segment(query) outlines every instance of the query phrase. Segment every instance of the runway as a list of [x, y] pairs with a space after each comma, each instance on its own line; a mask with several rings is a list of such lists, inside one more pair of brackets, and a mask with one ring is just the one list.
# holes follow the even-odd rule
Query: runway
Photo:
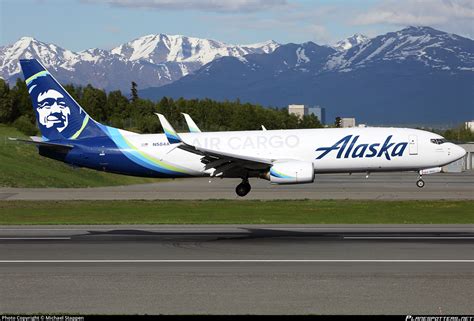
[[235, 193], [235, 186], [241, 181], [237, 179], [212, 179], [210, 183], [208, 178], [193, 178], [169, 180], [154, 184], [95, 188], [0, 188], [0, 199], [9, 200], [121, 200], [142, 199], [146, 200], [169, 199], [187, 199], [194, 200], [209, 199], [259, 199], [263, 200], [282, 199], [356, 199], [407, 200], [436, 200], [440, 199], [459, 200], [474, 200], [474, 171], [460, 173], [442, 173], [423, 176], [426, 184], [422, 190], [414, 185], [417, 179], [417, 173], [372, 173], [367, 180], [365, 174], [332, 174], [316, 175], [314, 184], [292, 185], [271, 185], [268, 181], [259, 179], [251, 179], [252, 191], [244, 198], [237, 197]]
[[230, 225], [164, 225], [160, 226], [132, 225], [113, 226], [0, 226], [0, 313], [69, 312], [73, 313], [192, 314], [243, 314], [254, 313], [277, 314], [317, 314], [340, 313], [385, 314], [473, 314], [472, 298], [474, 294], [474, 225]]

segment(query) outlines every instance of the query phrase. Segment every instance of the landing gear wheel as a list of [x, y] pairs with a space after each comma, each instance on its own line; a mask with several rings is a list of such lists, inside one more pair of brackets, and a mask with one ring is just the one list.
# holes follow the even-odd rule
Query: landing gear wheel
[[235, 191], [238, 196], [243, 197], [247, 195], [250, 191], [251, 189], [251, 185], [247, 182], [244, 181], [238, 185], [237, 186]]
[[419, 179], [416, 183], [417, 187], [422, 188], [424, 187], [425, 183], [422, 179]]

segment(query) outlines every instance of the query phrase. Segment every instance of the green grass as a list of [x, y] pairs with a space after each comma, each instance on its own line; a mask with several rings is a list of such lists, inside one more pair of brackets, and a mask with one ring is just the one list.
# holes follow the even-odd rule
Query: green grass
[[340, 201], [333, 200], [269, 201], [238, 201], [213, 200], [209, 201], [0, 201], [0, 225], [25, 224], [474, 224], [473, 201]]
[[156, 182], [156, 179], [130, 177], [108, 173], [100, 172], [92, 170], [75, 168], [61, 162], [52, 160], [38, 155], [37, 148], [31, 145], [18, 142], [9, 141], [7, 137], [16, 137], [27, 138], [24, 134], [20, 133], [16, 129], [0, 124], [0, 187], [91, 187], [135, 184]]

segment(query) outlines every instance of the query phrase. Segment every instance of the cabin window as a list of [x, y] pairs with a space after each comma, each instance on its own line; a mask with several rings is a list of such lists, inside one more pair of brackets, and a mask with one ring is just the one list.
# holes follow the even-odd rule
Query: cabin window
[[440, 145], [447, 142], [447, 140], [443, 138], [441, 139], [432, 139], [430, 140], [432, 143]]

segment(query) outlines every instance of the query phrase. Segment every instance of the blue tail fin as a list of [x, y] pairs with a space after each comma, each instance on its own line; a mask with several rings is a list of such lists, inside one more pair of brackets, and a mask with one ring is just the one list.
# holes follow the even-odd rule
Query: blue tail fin
[[35, 110], [39, 128], [44, 140], [73, 139], [98, 136], [104, 135], [99, 126], [85, 111], [52, 76], [36, 59], [20, 60], [20, 63], [33, 106]]

